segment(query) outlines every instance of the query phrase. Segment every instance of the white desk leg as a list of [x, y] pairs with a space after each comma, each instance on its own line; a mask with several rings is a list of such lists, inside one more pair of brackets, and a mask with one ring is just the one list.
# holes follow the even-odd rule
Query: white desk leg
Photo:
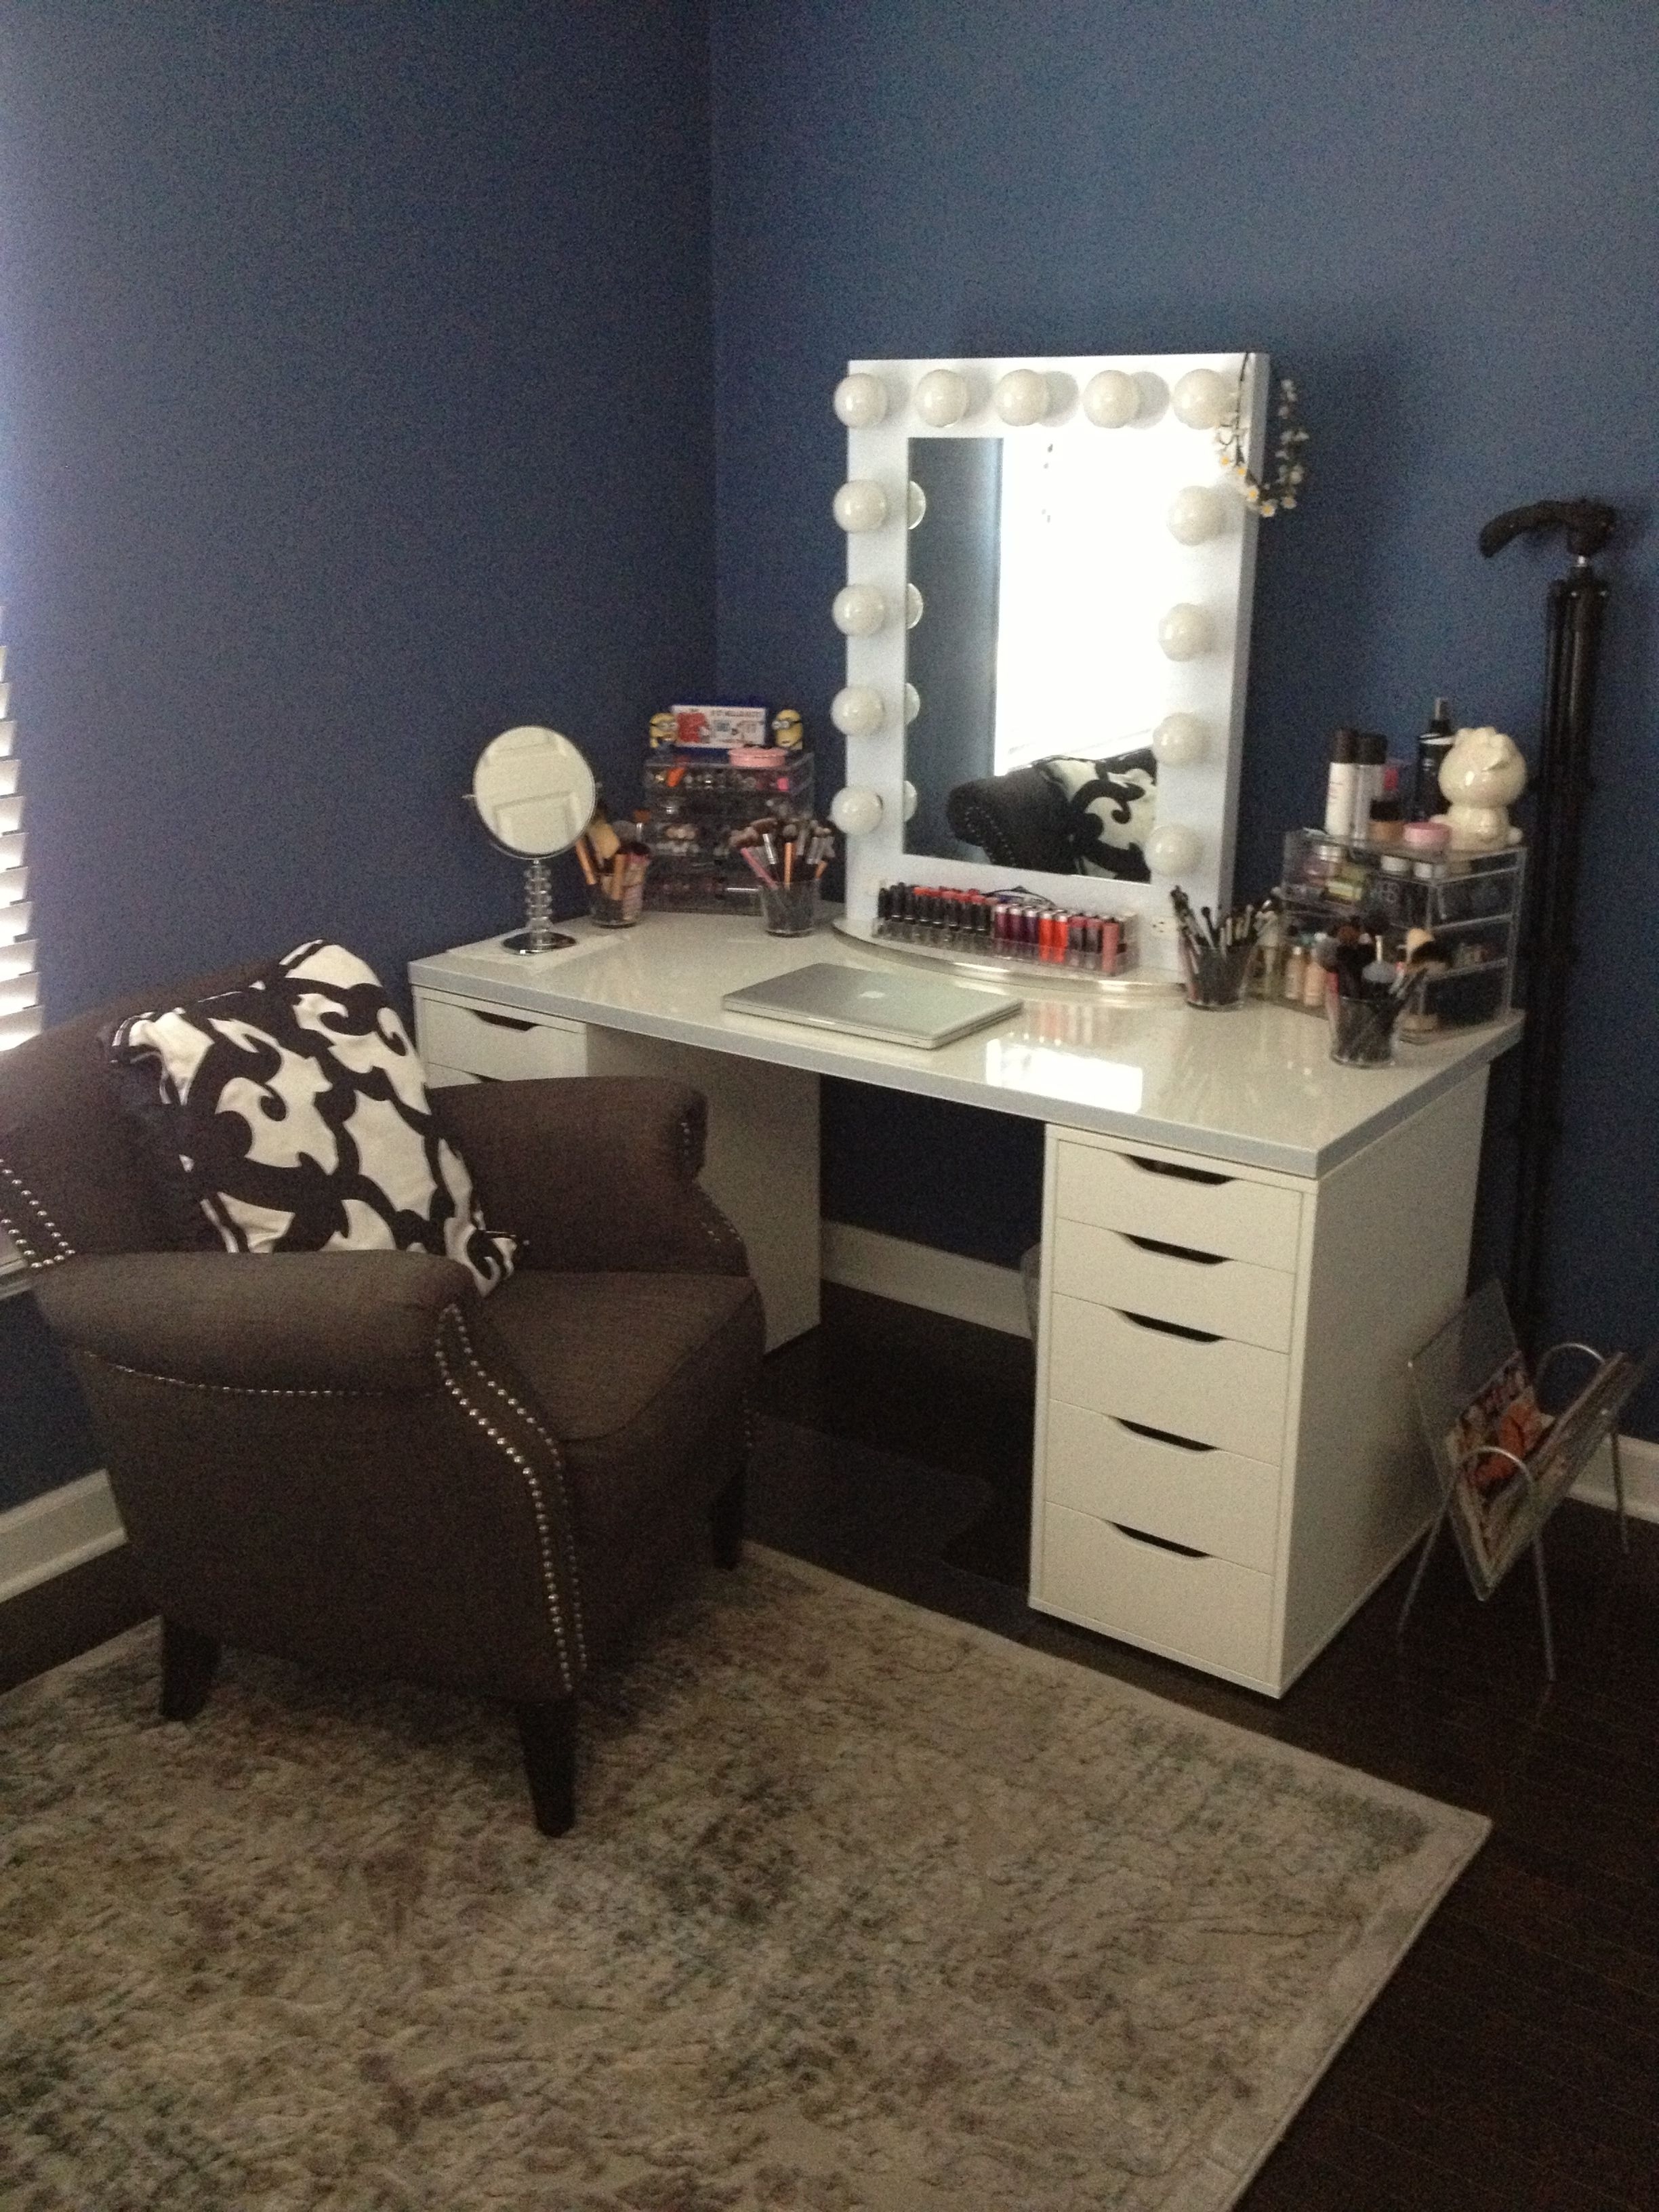
[[769, 1351], [817, 1326], [820, 1273], [818, 1078], [806, 1072], [589, 1025], [586, 1068], [591, 1075], [652, 1075], [692, 1084], [708, 1101], [708, 1139], [702, 1184], [743, 1236], [767, 1311]]

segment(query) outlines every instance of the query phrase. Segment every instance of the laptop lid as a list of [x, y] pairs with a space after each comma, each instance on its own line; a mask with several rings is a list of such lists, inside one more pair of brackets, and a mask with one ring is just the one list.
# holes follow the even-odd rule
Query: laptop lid
[[721, 1004], [728, 1011], [846, 1032], [922, 1048], [936, 1048], [1019, 1012], [1022, 1001], [925, 976], [819, 962], [724, 994]]

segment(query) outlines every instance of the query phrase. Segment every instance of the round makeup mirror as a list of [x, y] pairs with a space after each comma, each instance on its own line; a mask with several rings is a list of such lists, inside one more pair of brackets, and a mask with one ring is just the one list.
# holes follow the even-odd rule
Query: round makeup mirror
[[544, 952], [571, 945], [575, 939], [552, 928], [550, 858], [572, 848], [592, 819], [599, 795], [593, 774], [579, 749], [560, 732], [536, 726], [518, 726], [501, 733], [483, 748], [475, 770], [470, 801], [497, 848], [526, 861], [526, 929], [503, 940], [505, 949], [521, 953]]

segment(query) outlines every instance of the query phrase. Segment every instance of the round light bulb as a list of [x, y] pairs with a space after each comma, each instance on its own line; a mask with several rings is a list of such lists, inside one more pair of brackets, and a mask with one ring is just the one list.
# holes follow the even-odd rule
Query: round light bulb
[[855, 685], [846, 687], [836, 694], [830, 710], [836, 726], [847, 737], [864, 737], [872, 734], [883, 726], [884, 712], [881, 694], [871, 686]]
[[921, 700], [920, 693], [914, 683], [907, 681], [904, 689], [904, 720], [907, 726], [915, 722], [921, 709]]
[[1224, 505], [1217, 491], [1207, 486], [1189, 485], [1176, 492], [1166, 513], [1166, 525], [1171, 535], [1182, 544], [1196, 545], [1208, 541], [1220, 532], [1224, 519]]
[[1212, 628], [1209, 616], [1203, 607], [1187, 601], [1172, 605], [1160, 619], [1158, 634], [1159, 647], [1168, 659], [1176, 661], [1188, 661], [1206, 653], [1212, 642]]
[[888, 517], [888, 501], [881, 486], [873, 481], [854, 479], [842, 484], [835, 495], [833, 504], [834, 519], [843, 531], [853, 534], [880, 528]]
[[834, 410], [840, 421], [850, 429], [872, 426], [884, 419], [888, 410], [888, 394], [879, 378], [866, 373], [854, 373], [842, 379], [835, 389]]
[[906, 628], [914, 629], [921, 620], [924, 611], [923, 595], [914, 583], [906, 583]]
[[1121, 370], [1109, 369], [1097, 373], [1083, 389], [1082, 404], [1085, 414], [1097, 427], [1113, 428], [1124, 427], [1133, 421], [1139, 409], [1140, 394], [1134, 377]]
[[903, 786], [903, 818], [907, 823], [914, 819], [919, 802], [919, 793], [914, 782], [906, 778]]
[[847, 787], [836, 793], [830, 803], [831, 823], [847, 836], [868, 836], [879, 825], [884, 811], [883, 799], [876, 791], [863, 787]]
[[1198, 833], [1185, 824], [1171, 823], [1158, 824], [1146, 839], [1145, 849], [1146, 862], [1153, 875], [1169, 878], [1188, 873], [1196, 866], [1203, 849]]
[[998, 381], [993, 398], [996, 412], [1006, 423], [1016, 427], [1030, 426], [1043, 420], [1048, 410], [1050, 396], [1045, 377], [1036, 370], [1025, 368], [1009, 372]]
[[912, 480], [908, 483], [907, 500], [907, 527], [914, 531], [926, 516], [927, 504], [926, 495], [921, 485]]
[[832, 618], [837, 629], [847, 636], [867, 636], [879, 632], [886, 621], [886, 604], [884, 595], [877, 586], [865, 584], [848, 586], [836, 593], [832, 605]]
[[1229, 392], [1225, 381], [1216, 371], [1200, 367], [1187, 372], [1177, 380], [1171, 393], [1170, 404], [1178, 420], [1190, 428], [1212, 431], [1222, 422], [1229, 406]]
[[929, 427], [945, 428], [961, 420], [969, 411], [969, 396], [966, 380], [956, 370], [942, 368], [929, 372], [920, 380], [914, 396], [915, 410]]
[[1153, 729], [1152, 743], [1155, 758], [1161, 766], [1188, 766], [1204, 761], [1208, 750], [1208, 732], [1201, 718], [1189, 713], [1177, 712], [1164, 716]]

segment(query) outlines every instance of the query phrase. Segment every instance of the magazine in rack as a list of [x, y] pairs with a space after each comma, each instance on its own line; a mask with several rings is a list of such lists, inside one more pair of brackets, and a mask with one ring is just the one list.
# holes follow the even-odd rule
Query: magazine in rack
[[[1620, 1352], [1604, 1358], [1584, 1346], [1559, 1346], [1590, 1360], [1592, 1370], [1576, 1395], [1554, 1416], [1545, 1412], [1515, 1337], [1500, 1286], [1494, 1281], [1475, 1295], [1410, 1364], [1425, 1437], [1431, 1447], [1448, 1513], [1477, 1595], [1488, 1596], [1540, 1529], [1592, 1455], [1615, 1429], [1620, 1412], [1651, 1368], [1655, 1351], [1638, 1362]], [[1540, 1363], [1540, 1379], [1557, 1355], [1553, 1351]]]

